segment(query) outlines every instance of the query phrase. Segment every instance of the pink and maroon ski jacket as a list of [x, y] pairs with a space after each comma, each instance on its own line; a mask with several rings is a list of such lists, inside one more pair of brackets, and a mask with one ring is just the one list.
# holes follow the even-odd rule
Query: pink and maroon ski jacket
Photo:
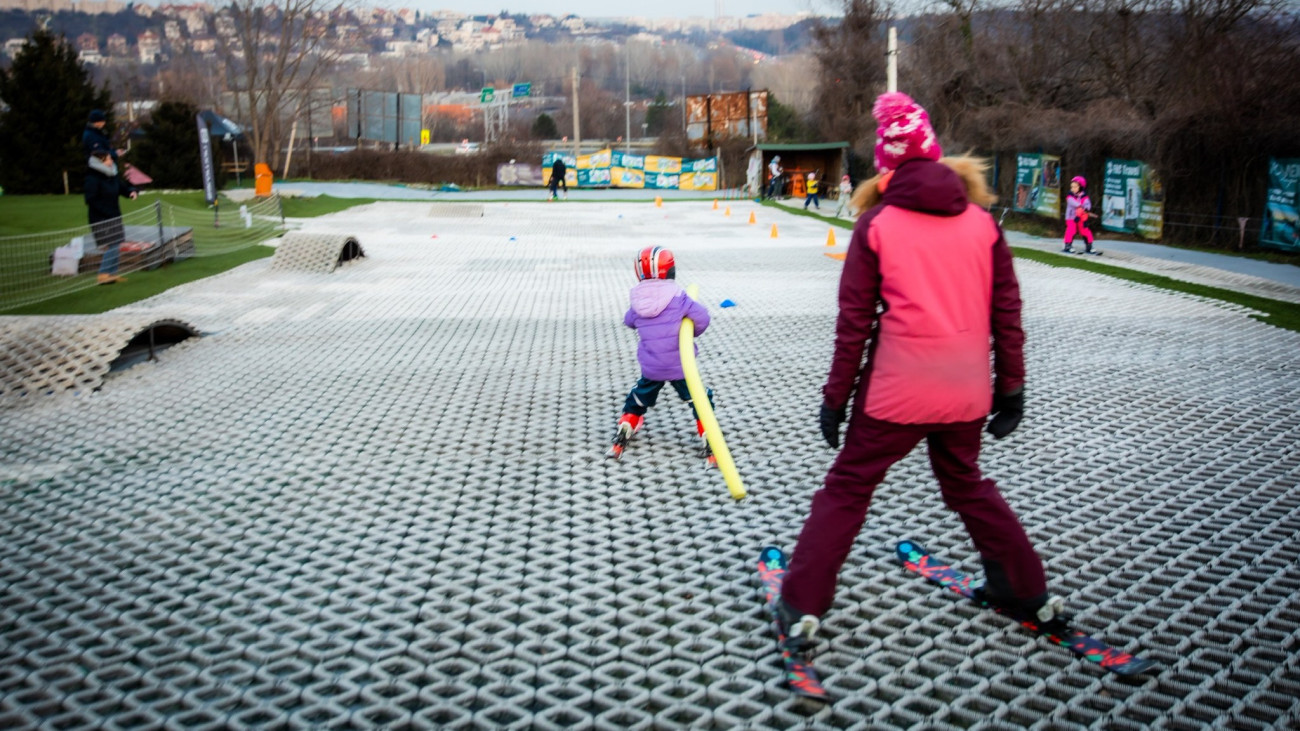
[[[901, 424], [934, 424], [973, 421], [986, 417], [991, 407], [990, 352], [998, 393], [1010, 394], [1024, 385], [1024, 368], [1020, 294], [1010, 252], [1000, 228], [988, 213], [969, 201], [961, 177], [942, 163], [915, 159], [900, 166], [889, 182], [880, 204], [863, 213], [854, 227], [839, 287], [839, 311], [832, 368], [823, 390], [825, 404], [842, 409], [856, 392], [855, 407], [874, 419]], [[862, 359], [869, 341], [871, 345], [865, 366]]]

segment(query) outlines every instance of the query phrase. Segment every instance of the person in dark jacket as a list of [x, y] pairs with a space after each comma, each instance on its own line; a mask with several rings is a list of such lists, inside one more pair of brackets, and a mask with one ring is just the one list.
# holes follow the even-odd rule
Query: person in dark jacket
[[567, 200], [567, 166], [562, 158], [557, 157], [552, 166], [549, 182], [550, 200], [556, 200], [558, 197], [558, 189], [563, 186], [565, 199]]
[[984, 181], [984, 160], [943, 157], [926, 111], [901, 92], [879, 96], [872, 111], [878, 123], [875, 163], [880, 174], [860, 187], [852, 204], [859, 211], [840, 282], [834, 352], [819, 418], [823, 436], [832, 449], [840, 446], [839, 428], [852, 404], [845, 443], [813, 501], [773, 611], [787, 638], [785, 650], [802, 654], [811, 649], [821, 616], [830, 608], [839, 572], [863, 523], [874, 491], [890, 467], [924, 439], [946, 506], [958, 513], [984, 564], [986, 583], [982, 596], [991, 603], [1035, 617], [1045, 624], [1058, 620], [1064, 602], [1048, 595], [1043, 566], [1017, 517], [978, 465], [982, 429], [989, 414], [988, 431], [999, 440], [1015, 430], [1023, 414], [1024, 367], [1020, 293], [1010, 251], [996, 220], [983, 208], [996, 200]]
[[138, 192], [119, 177], [119, 172], [108, 147], [104, 145], [95, 145], [92, 149], [84, 182], [83, 194], [88, 210], [88, 218], [96, 246], [103, 252], [97, 280], [100, 285], [126, 282], [125, 278], [117, 275], [120, 258], [120, 247], [125, 237], [118, 197], [135, 199]]
[[[624, 325], [636, 330], [639, 338], [637, 356], [642, 374], [627, 396], [612, 445], [606, 455], [616, 459], [621, 458], [626, 441], [643, 426], [645, 413], [656, 404], [658, 395], [665, 384], [671, 384], [681, 399], [691, 405], [698, 435], [702, 443], [701, 450], [711, 465], [716, 464], [704, 437], [705, 429], [696, 412], [686, 382], [680, 355], [679, 332], [684, 318], [690, 318], [694, 323], [696, 335], [703, 334], [709, 325], [710, 317], [706, 308], [691, 298], [675, 280], [675, 258], [669, 249], [655, 246], [642, 249], [638, 254], [634, 264], [639, 283], [630, 291], [630, 306], [624, 317]], [[711, 405], [712, 391], [706, 390]]]
[[110, 152], [114, 165], [118, 164], [118, 153], [112, 146], [107, 130], [107, 116], [102, 110], [96, 109], [90, 112], [87, 124], [83, 132], [82, 141], [84, 154], [88, 157], [92, 156], [95, 149], [101, 147]]

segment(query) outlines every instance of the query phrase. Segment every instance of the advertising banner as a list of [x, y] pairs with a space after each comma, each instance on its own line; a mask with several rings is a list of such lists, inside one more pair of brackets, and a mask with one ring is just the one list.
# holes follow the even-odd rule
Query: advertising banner
[[1158, 240], [1162, 237], [1164, 196], [1162, 185], [1153, 171], [1143, 161], [1107, 159], [1105, 173], [1101, 215], [1101, 225], [1104, 230], [1138, 235], [1150, 240]]
[[679, 189], [684, 190], [700, 190], [705, 191], [718, 189], [717, 172], [702, 172], [698, 173], [690, 172], [684, 172], [681, 176], [679, 183]]
[[567, 184], [578, 187], [612, 187], [642, 189], [717, 190], [717, 158], [690, 159], [629, 153], [617, 150], [603, 149], [592, 153], [575, 157], [570, 153], [554, 151], [544, 154], [542, 167], [545, 184], [549, 183], [550, 169], [556, 159], [563, 159], [568, 167]]
[[1016, 189], [1013, 205], [1015, 211], [1034, 214], [1058, 219], [1061, 215], [1061, 168], [1059, 156], [1027, 153], [1017, 153], [1017, 164]]
[[205, 199], [209, 205], [213, 204], [217, 197], [214, 166], [210, 132], [206, 123], [201, 114], [196, 118], [199, 137], [200, 149], [201, 168]]
[[1266, 204], [1260, 237], [1260, 245], [1291, 251], [1300, 251], [1300, 158], [1269, 158], [1269, 181]]

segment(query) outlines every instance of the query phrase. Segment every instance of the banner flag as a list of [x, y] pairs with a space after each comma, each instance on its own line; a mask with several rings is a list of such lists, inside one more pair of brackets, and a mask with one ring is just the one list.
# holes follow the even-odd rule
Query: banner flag
[[199, 114], [196, 118], [199, 136], [201, 165], [205, 199], [209, 205], [215, 203], [217, 196], [214, 166], [210, 132], [205, 121]]

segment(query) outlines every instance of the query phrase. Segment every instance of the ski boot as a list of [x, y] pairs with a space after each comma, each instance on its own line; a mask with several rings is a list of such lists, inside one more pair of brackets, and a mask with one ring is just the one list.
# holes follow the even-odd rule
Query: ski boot
[[995, 596], [985, 586], [974, 589], [974, 596], [976, 601], [992, 607], [1020, 620], [1028, 620], [1034, 622], [1043, 630], [1051, 630], [1055, 628], [1067, 628], [1074, 617], [1065, 612], [1064, 599], [1057, 595], [1049, 595], [1037, 601], [1020, 601], [1015, 599]]
[[779, 631], [784, 637], [781, 649], [793, 655], [809, 656], [816, 643], [815, 637], [820, 627], [820, 619], [815, 615], [803, 614], [789, 605], [778, 595], [769, 608], [778, 626]]
[[620, 418], [616, 428], [616, 432], [611, 445], [606, 452], [607, 457], [617, 460], [621, 459], [628, 442], [634, 434], [640, 430], [644, 422], [644, 416], [624, 412]]
[[706, 460], [706, 467], [717, 468], [717, 458], [713, 453], [712, 448], [706, 437], [705, 430], [703, 423], [697, 419], [696, 421], [697, 435], [701, 441], [701, 445], [699, 449], [699, 456]]
[[1066, 254], [1071, 254], [1075, 253], [1071, 246], [1066, 245], [1061, 251], [1061, 253]]

